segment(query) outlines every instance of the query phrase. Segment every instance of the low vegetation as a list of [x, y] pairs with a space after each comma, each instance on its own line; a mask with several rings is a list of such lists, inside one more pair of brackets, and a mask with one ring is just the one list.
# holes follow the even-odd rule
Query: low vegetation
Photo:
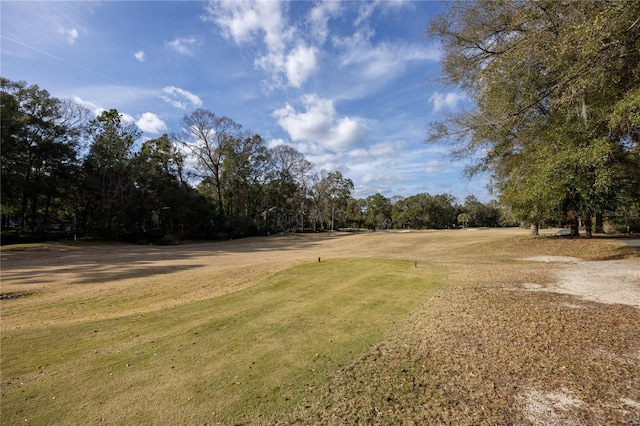
[[568, 407], [568, 418], [588, 423], [626, 424], [640, 419], [640, 411], [620, 401], [640, 402], [637, 361], [640, 315], [633, 307], [579, 301], [570, 296], [523, 291], [522, 283], [550, 283], [554, 266], [520, 260], [532, 255], [553, 254], [594, 260], [636, 256], [617, 242], [603, 239], [528, 238], [519, 230], [463, 230], [455, 231], [316, 235], [258, 238], [223, 243], [157, 247], [58, 244], [39, 249], [2, 252], [3, 293], [27, 295], [2, 299], [2, 421], [9, 424], [416, 424], [439, 423], [476, 424], [533, 423], [527, 410], [531, 400], [556, 392], [586, 405]]

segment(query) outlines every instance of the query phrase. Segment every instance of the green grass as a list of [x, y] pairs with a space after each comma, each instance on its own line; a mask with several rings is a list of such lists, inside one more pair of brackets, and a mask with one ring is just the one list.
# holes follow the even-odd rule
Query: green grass
[[28, 250], [44, 248], [46, 247], [46, 243], [21, 243], [17, 244], [6, 245], [0, 246], [0, 251], [6, 252], [9, 251], [15, 251]]
[[76, 425], [81, 424], [230, 424], [266, 421], [301, 404], [317, 390], [326, 385], [328, 375], [353, 363], [366, 354], [368, 349], [404, 323], [409, 314], [435, 290], [443, 279], [443, 274], [431, 267], [414, 268], [413, 261], [343, 259], [302, 264], [270, 276], [247, 289], [219, 297], [134, 316], [115, 317], [98, 321], [83, 321], [56, 326], [10, 330], [2, 334], [2, 424]]

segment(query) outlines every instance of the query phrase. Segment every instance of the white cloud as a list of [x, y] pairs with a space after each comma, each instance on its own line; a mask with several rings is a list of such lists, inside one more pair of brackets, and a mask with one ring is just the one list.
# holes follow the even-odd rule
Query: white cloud
[[378, 5], [380, 4], [380, 0], [377, 0], [372, 2], [362, 2], [359, 7], [358, 16], [354, 22], [354, 26], [358, 26], [369, 19]]
[[316, 54], [318, 50], [314, 47], [308, 47], [300, 44], [289, 53], [286, 62], [286, 74], [290, 85], [297, 88], [300, 88], [304, 82], [317, 68]]
[[136, 124], [142, 131], [154, 134], [158, 134], [162, 132], [167, 130], [167, 126], [165, 122], [158, 117], [157, 115], [150, 112], [144, 112], [136, 122]]
[[[264, 71], [269, 75], [269, 79], [263, 82], [268, 91], [286, 86], [298, 88], [301, 88], [304, 83], [318, 68], [316, 56], [317, 52], [317, 48], [300, 44], [294, 48], [288, 53], [273, 51], [255, 59], [255, 65]], [[286, 82], [284, 81], [283, 77], [286, 77]]]
[[58, 30], [59, 34], [63, 35], [69, 44], [74, 44], [77, 39], [79, 35], [77, 29], [73, 28], [64, 28], [60, 27]]
[[402, 182], [402, 177], [397, 174], [381, 173], [368, 173], [363, 176], [361, 180], [363, 184], [378, 183], [383, 183], [387, 185], [394, 183]]
[[275, 138], [268, 141], [266, 145], [269, 148], [273, 148], [280, 145], [286, 145], [289, 143], [283, 139], [279, 138]]
[[135, 118], [131, 115], [126, 113], [119, 112], [120, 117], [122, 122], [125, 124], [135, 124], [136, 122]]
[[328, 24], [329, 19], [340, 15], [342, 8], [341, 2], [335, 1], [324, 1], [316, 3], [308, 15], [307, 19], [310, 31], [309, 30], [310, 36], [314, 38], [319, 44], [323, 44], [329, 35]]
[[377, 161], [381, 159], [388, 159], [396, 155], [406, 145], [404, 141], [388, 141], [372, 145], [366, 149], [364, 148], [360, 148], [349, 151], [348, 157], [358, 162], [366, 162]]
[[283, 86], [281, 75], [285, 69], [286, 60], [284, 54], [281, 52], [270, 52], [266, 54], [256, 58], [254, 64], [256, 67], [261, 69], [269, 75], [269, 80], [262, 82], [269, 91]]
[[[219, 26], [222, 31], [223, 36], [239, 45], [254, 44], [265, 47], [262, 51], [258, 50], [254, 62], [255, 67], [264, 71], [267, 75], [267, 79], [263, 82], [268, 91], [287, 86], [301, 88], [306, 80], [317, 70], [317, 62], [318, 48], [304, 41], [304, 33], [297, 28], [288, 24], [283, 11], [283, 3], [276, 1], [223, 1], [211, 1], [206, 8], [207, 15], [203, 19], [213, 22]], [[320, 34], [327, 29], [322, 13], [332, 13], [337, 7], [328, 6], [313, 15], [315, 28], [319, 28]], [[325, 26], [323, 31], [322, 22]]]
[[424, 170], [426, 174], [438, 174], [443, 172], [447, 170], [448, 162], [437, 160], [431, 160], [429, 161], [428, 161]]
[[107, 110], [104, 108], [99, 106], [92, 102], [84, 100], [77, 96], [73, 96], [72, 98], [74, 102], [92, 111], [93, 115], [98, 116], [98, 115]]
[[465, 100], [466, 96], [462, 94], [451, 92], [444, 94], [439, 92], [435, 92], [432, 96], [429, 97], [428, 101], [433, 104], [433, 112], [439, 112], [445, 109], [454, 109], [459, 102]]
[[163, 89], [164, 94], [160, 96], [164, 101], [174, 106], [174, 107], [186, 110], [188, 106], [195, 108], [201, 107], [203, 104], [202, 100], [196, 95], [191, 93], [187, 91], [174, 86], [168, 86]]
[[[363, 142], [368, 132], [368, 127], [364, 119], [356, 117], [344, 117], [338, 118], [332, 100], [318, 98], [316, 95], [307, 95], [302, 97], [305, 111], [299, 112], [289, 104], [282, 108], [274, 111], [273, 116], [277, 119], [278, 123], [289, 135], [294, 142], [306, 142], [317, 146], [320, 150], [326, 149], [338, 152], [351, 148]], [[307, 150], [313, 150], [311, 145]]]
[[[210, 1], [205, 9], [207, 15], [202, 19], [215, 23], [220, 29], [223, 36], [239, 45], [250, 44], [264, 49], [256, 51], [254, 66], [264, 71], [267, 77], [263, 84], [269, 90], [287, 87], [302, 88], [304, 84], [319, 68], [318, 59], [321, 55], [321, 48], [330, 34], [329, 21], [339, 15], [345, 7], [355, 7], [354, 5], [333, 1], [316, 2], [306, 15], [290, 26], [285, 14], [286, 3], [275, 1]], [[333, 37], [334, 46], [344, 50], [340, 60], [342, 66], [353, 67], [353, 74], [368, 80], [379, 79], [388, 80], [403, 72], [408, 62], [418, 60], [437, 60], [441, 56], [436, 48], [389, 42], [374, 46], [370, 41], [375, 33], [367, 24], [375, 10], [385, 11], [411, 4], [401, 1], [387, 1], [377, 0], [373, 2], [359, 3], [356, 24], [358, 31], [352, 36], [343, 38]]]
[[189, 36], [191, 37], [178, 38], [172, 41], [167, 42], [168, 46], [180, 54], [187, 56], [195, 56], [196, 51], [201, 44], [201, 42], [193, 36]]
[[146, 60], [146, 56], [144, 51], [140, 50], [134, 54], [135, 57], [138, 61], [143, 62]]
[[388, 11], [391, 9], [398, 9], [407, 6], [412, 7], [411, 2], [404, 0], [375, 0], [373, 1], [360, 3], [360, 6], [358, 12], [358, 16], [354, 22], [354, 26], [360, 26], [363, 22], [367, 22], [371, 17], [376, 9], [381, 9], [383, 13]]
[[348, 37], [340, 38], [336, 36], [333, 40], [334, 46], [343, 50], [340, 56], [340, 65], [344, 67], [353, 67], [355, 73], [367, 79], [376, 80], [393, 78], [405, 71], [408, 63], [415, 61], [439, 61], [441, 52], [434, 46], [427, 46], [415, 44], [384, 42], [374, 46], [370, 41], [374, 34], [372, 30], [366, 28]]
[[216, 23], [223, 31], [223, 35], [228, 39], [232, 39], [238, 44], [252, 42], [260, 36], [270, 51], [283, 50], [286, 43], [292, 36], [292, 30], [286, 29], [285, 21], [282, 11], [282, 4], [278, 1], [242, 1], [210, 1], [205, 9], [208, 15], [203, 18]]

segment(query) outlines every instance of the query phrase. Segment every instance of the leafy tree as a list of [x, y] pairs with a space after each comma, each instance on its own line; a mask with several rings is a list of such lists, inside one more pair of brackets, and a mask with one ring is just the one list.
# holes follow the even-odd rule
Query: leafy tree
[[439, 194], [432, 197], [429, 207], [429, 214], [430, 220], [429, 227], [440, 229], [452, 227], [456, 219], [456, 209], [455, 205], [456, 201], [455, 197], [449, 194]]
[[255, 134], [232, 138], [226, 146], [226, 151], [223, 162], [222, 181], [223, 182], [225, 211], [228, 223], [226, 227], [231, 228], [234, 235], [243, 235], [249, 233], [255, 233], [260, 225], [260, 212], [264, 210], [261, 202], [269, 172], [269, 153], [260, 135]]
[[499, 225], [500, 219], [500, 211], [495, 202], [486, 204], [481, 202], [473, 195], [469, 195], [465, 200], [464, 209], [469, 215], [470, 220], [468, 221], [472, 226], [485, 227], [495, 227]]
[[20, 232], [43, 230], [50, 218], [68, 219], [69, 212], [65, 212], [62, 198], [76, 167], [76, 152], [83, 127], [88, 117], [87, 110], [70, 101], [64, 101], [51, 96], [48, 92], [35, 85], [29, 86], [24, 82], [14, 82], [0, 77], [1, 133], [1, 173], [3, 214], [10, 213], [20, 218]]
[[127, 123], [116, 109], [112, 109], [103, 113], [91, 121], [88, 134], [93, 139], [89, 151], [84, 163], [84, 170], [86, 182], [85, 192], [87, 207], [84, 211], [86, 216], [84, 221], [88, 231], [105, 238], [119, 238], [136, 231], [134, 223], [136, 214], [132, 209], [136, 203], [132, 202], [136, 193], [135, 172], [133, 160], [133, 150], [134, 142], [142, 135], [133, 123]]
[[356, 199], [351, 197], [346, 200], [346, 205], [344, 209], [345, 219], [349, 227], [354, 227], [358, 229], [365, 227], [366, 217], [366, 199]]
[[336, 171], [328, 173], [327, 178], [329, 183], [328, 188], [328, 193], [329, 201], [328, 206], [331, 212], [331, 224], [330, 229], [334, 231], [336, 218], [344, 220], [345, 215], [343, 210], [346, 206], [348, 198], [349, 199], [354, 188], [354, 184], [352, 180], [343, 176], [341, 172]]
[[467, 213], [461, 213], [457, 216], [457, 220], [459, 224], [460, 222], [465, 228], [468, 227], [469, 224], [471, 220], [471, 215]]
[[374, 230], [388, 228], [391, 224], [391, 214], [392, 208], [389, 199], [378, 193], [370, 196], [365, 199], [365, 222], [366, 226]]
[[407, 226], [418, 229], [425, 228], [435, 228], [440, 229], [449, 227], [456, 221], [456, 212], [453, 204], [455, 200], [451, 195], [445, 194], [441, 194], [434, 196], [427, 193], [421, 193], [399, 200], [393, 205], [392, 214], [393, 221], [396, 227], [402, 228]]
[[307, 193], [311, 185], [312, 169], [313, 165], [305, 159], [303, 155], [292, 147], [285, 145], [279, 145], [269, 150], [270, 165], [269, 170], [269, 180], [267, 197], [275, 214], [275, 225], [277, 229], [303, 227], [307, 213], [308, 202]]
[[328, 229], [334, 230], [336, 218], [344, 219], [344, 214], [343, 209], [346, 205], [354, 186], [352, 180], [344, 177], [340, 171], [329, 172], [322, 170], [319, 174], [314, 177], [311, 190], [313, 225], [315, 231], [316, 222], [320, 222], [324, 228], [325, 223]]
[[396, 227], [404, 228], [409, 227], [419, 229], [428, 227], [430, 219], [428, 210], [431, 196], [425, 193], [421, 193], [398, 200], [393, 204], [392, 211], [392, 220]]
[[470, 172], [487, 171], [491, 173], [504, 203], [512, 207], [514, 213], [536, 225], [540, 220], [561, 215], [576, 222], [579, 216], [589, 225], [591, 217], [624, 202], [625, 194], [637, 197], [638, 167], [638, 129], [632, 125], [637, 118], [640, 53], [640, 4], [636, 2], [593, 2], [483, 0], [476, 2], [457, 2], [431, 23], [430, 33], [442, 42], [444, 52], [443, 67], [448, 80], [464, 89], [475, 106], [432, 126], [430, 140], [448, 139], [457, 143], [454, 154], [483, 153], [479, 161], [470, 168]]
[[185, 183], [183, 178], [184, 156], [171, 142], [166, 134], [156, 139], [149, 139], [142, 144], [139, 152], [135, 153], [131, 161], [134, 190], [129, 211], [131, 222], [135, 223], [140, 238], [147, 240], [163, 239], [168, 242], [178, 240], [184, 231], [184, 227], [188, 213], [185, 208], [194, 193]]

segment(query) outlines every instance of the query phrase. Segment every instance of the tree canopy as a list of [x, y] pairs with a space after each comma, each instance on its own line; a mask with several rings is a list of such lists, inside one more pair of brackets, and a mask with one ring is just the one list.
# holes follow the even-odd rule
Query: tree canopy
[[491, 174], [502, 203], [509, 206], [518, 217], [536, 225], [545, 219], [571, 220], [574, 234], [578, 232], [577, 222], [582, 219], [590, 236], [593, 216], [612, 214], [621, 209], [638, 211], [640, 189], [640, 133], [639, 129], [640, 93], [640, 3], [608, 1], [541, 1], [482, 0], [474, 2], [461, 1], [451, 4], [446, 12], [431, 22], [428, 34], [441, 42], [443, 53], [443, 71], [448, 82], [463, 89], [474, 105], [431, 125], [428, 141], [449, 141], [454, 144], [453, 155], [480, 154], [479, 160], [470, 166], [469, 173], [486, 172]]
[[[579, 214], [606, 203], [613, 210], [633, 213], [637, 207], [637, 180], [634, 174], [637, 158], [638, 90], [617, 102], [608, 118], [609, 133], [592, 139], [581, 136], [580, 126], [552, 127], [559, 119], [534, 123], [545, 132], [525, 140], [527, 132], [520, 134], [522, 145], [511, 144], [511, 155], [496, 148], [490, 155], [505, 154], [505, 162], [491, 164], [496, 175], [509, 177], [499, 181], [503, 200], [510, 200], [510, 209], [469, 196], [462, 205], [449, 194], [386, 197], [379, 193], [360, 199], [353, 198], [354, 182], [339, 171], [316, 170], [303, 154], [287, 144], [268, 147], [260, 135], [243, 129], [239, 123], [202, 108], [185, 115], [183, 121], [185, 132], [146, 139], [140, 130], [116, 109], [106, 110], [91, 119], [90, 112], [72, 101], [57, 99], [36, 85], [0, 79], [2, 243], [73, 236], [140, 242], [173, 243], [188, 238], [225, 238], [288, 232], [334, 230], [342, 228], [453, 228], [461, 225], [476, 226], [513, 225], [511, 212], [536, 219], [572, 209]], [[536, 194], [535, 205], [522, 195], [525, 186], [529, 194]], [[557, 139], [557, 145], [544, 142], [546, 137]], [[526, 187], [532, 181], [546, 184]], [[581, 172], [564, 173], [572, 168]]]

